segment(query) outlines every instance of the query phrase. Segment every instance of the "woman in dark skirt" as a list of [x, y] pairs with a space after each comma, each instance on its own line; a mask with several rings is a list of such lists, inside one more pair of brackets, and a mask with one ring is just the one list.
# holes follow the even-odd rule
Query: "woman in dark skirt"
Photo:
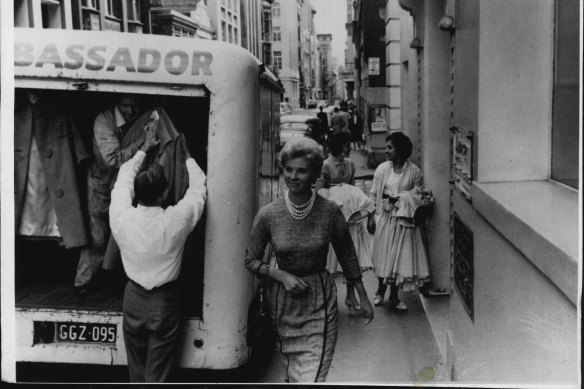
[[[246, 252], [246, 268], [260, 277], [267, 277], [273, 280], [268, 288], [268, 297], [272, 317], [277, 334], [276, 344], [282, 356], [287, 382], [325, 382], [332, 359], [338, 332], [338, 314], [335, 283], [326, 269], [327, 251], [331, 242], [347, 279], [351, 281], [359, 293], [363, 315], [368, 323], [373, 319], [373, 311], [361, 279], [361, 271], [345, 219], [336, 204], [321, 197], [313, 191], [312, 185], [319, 176], [323, 162], [322, 152], [316, 142], [308, 138], [288, 141], [280, 154], [280, 159], [285, 181], [289, 189], [283, 197], [262, 208], [255, 218], [250, 242]], [[276, 264], [273, 268], [263, 262], [264, 252], [268, 242], [276, 253]]]

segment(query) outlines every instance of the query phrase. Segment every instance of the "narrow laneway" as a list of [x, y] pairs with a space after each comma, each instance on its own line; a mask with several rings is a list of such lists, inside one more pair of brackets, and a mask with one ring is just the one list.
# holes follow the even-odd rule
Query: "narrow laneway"
[[[421, 296], [415, 292], [401, 294], [401, 299], [409, 308], [407, 313], [396, 312], [389, 307], [386, 299], [382, 305], [374, 308], [375, 320], [368, 325], [363, 324], [363, 319], [349, 315], [347, 308], [343, 304], [346, 288], [341, 277], [336, 277], [336, 282], [339, 305], [339, 336], [334, 357], [327, 381], [333, 383], [387, 383], [420, 384], [431, 382], [442, 382], [448, 380], [444, 367], [445, 347], [439, 347], [441, 339], [436, 339], [435, 333], [439, 334], [440, 328], [433, 329], [424, 309]], [[283, 383], [283, 370], [279, 354], [274, 351], [264, 369], [260, 368], [252, 374], [254, 382], [271, 383]], [[367, 168], [367, 152], [362, 148], [351, 152], [350, 158], [354, 161], [357, 169], [356, 176], [356, 185], [367, 191], [370, 186], [374, 170]], [[369, 271], [364, 273], [363, 278], [369, 296], [372, 300], [378, 283], [373, 273]]]
[[[409, 307], [408, 313], [402, 313], [391, 310], [387, 303], [375, 308], [375, 320], [368, 325], [363, 324], [363, 319], [349, 315], [348, 311], [342, 303], [345, 293], [345, 287], [342, 282], [342, 277], [337, 277], [336, 283], [338, 292], [339, 308], [339, 336], [334, 357], [327, 381], [331, 383], [388, 383], [419, 384], [445, 381], [441, 354], [420, 299], [417, 293], [403, 294], [402, 299]], [[274, 351], [264, 368], [254, 372], [254, 382], [267, 383], [282, 383], [284, 374], [279, 354]], [[376, 280], [372, 272], [366, 272], [363, 278], [369, 295], [373, 296], [376, 286]]]

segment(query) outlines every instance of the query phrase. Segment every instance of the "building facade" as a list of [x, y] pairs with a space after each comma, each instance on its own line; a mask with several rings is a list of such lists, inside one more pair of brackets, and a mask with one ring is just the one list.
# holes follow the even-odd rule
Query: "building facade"
[[316, 37], [314, 23], [314, 16], [316, 12], [309, 1], [304, 1], [302, 5], [302, 12], [300, 22], [300, 35], [301, 39], [300, 44], [300, 60], [301, 64], [300, 73], [301, 80], [300, 89], [301, 97], [300, 106], [305, 107], [308, 100], [317, 100], [316, 85], [316, 65], [317, 61], [316, 50]]
[[143, 32], [144, 9], [140, 0], [127, 0], [123, 1], [105, 0], [63, 0], [41, 1], [14, 0], [14, 24], [21, 27], [44, 28], [79, 29], [88, 30], [109, 30], [139, 33]]
[[240, 12], [242, 19], [241, 33], [242, 41], [242, 46], [245, 48], [258, 58], [262, 58], [262, 11], [263, 3], [258, 1], [250, 0], [241, 0], [240, 7]]
[[[436, 314], [441, 297], [423, 299], [430, 323], [437, 328], [436, 339], [444, 348], [444, 366], [454, 381], [469, 383], [576, 384], [579, 378], [578, 308], [580, 297], [577, 278], [582, 258], [578, 248], [579, 188], [579, 42], [579, 1], [519, 0], [515, 1], [467, 0], [389, 0], [385, 6], [386, 73], [389, 78], [385, 100], [387, 110], [400, 109], [400, 127], [415, 143], [412, 159], [423, 170], [425, 187], [433, 191], [435, 198], [433, 213], [429, 220], [429, 247], [433, 288], [447, 290], [450, 296], [447, 313]], [[398, 85], [401, 91], [392, 93], [391, 88]]]
[[[211, 24], [208, 13], [206, 0], [166, 0], [163, 2], [155, 2], [148, 9], [147, 16], [146, 31], [154, 34], [178, 36], [205, 39], [214, 39], [215, 35], [215, 31]], [[150, 27], [148, 31], [148, 24]]]
[[318, 78], [319, 92], [319, 99], [326, 100], [332, 103], [333, 93], [333, 79], [332, 48], [332, 34], [317, 34], [318, 48], [319, 74]]
[[212, 26], [215, 30], [215, 39], [221, 41], [231, 43], [242, 47], [241, 28], [241, 13], [240, 0], [207, 0], [208, 11]]
[[394, 73], [390, 73], [390, 68], [386, 66], [388, 45], [386, 47], [386, 32], [387, 0], [359, 0], [356, 5], [352, 34], [357, 58], [355, 70], [355, 87], [357, 99], [356, 103], [363, 116], [364, 124], [364, 130], [367, 134], [368, 138], [367, 146], [368, 150], [368, 165], [373, 168], [385, 160], [385, 138], [390, 130], [396, 130], [400, 128], [399, 121], [394, 117], [390, 116], [388, 101], [388, 88], [396, 78]]
[[345, 25], [345, 28], [347, 35], [345, 46], [345, 60], [344, 67], [339, 75], [345, 84], [345, 93], [347, 100], [356, 100], [355, 85], [355, 73], [354, 71], [355, 67], [356, 53], [355, 46], [353, 42], [353, 25], [356, 20], [356, 7], [358, 3], [353, 0], [347, 0], [347, 17]]
[[299, 108], [301, 100], [301, 92], [300, 88], [301, 84], [301, 64], [302, 50], [301, 43], [302, 39], [301, 28], [302, 7], [306, 0], [275, 1], [272, 5], [273, 51], [273, 62], [282, 83], [285, 89], [284, 97], [284, 101], [288, 102], [292, 108]]

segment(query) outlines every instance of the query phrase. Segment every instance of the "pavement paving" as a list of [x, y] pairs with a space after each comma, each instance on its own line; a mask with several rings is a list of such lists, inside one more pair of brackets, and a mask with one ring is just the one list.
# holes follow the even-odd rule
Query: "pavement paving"
[[[444, 362], [417, 292], [400, 293], [400, 299], [409, 306], [406, 313], [393, 311], [385, 300], [381, 306], [374, 308], [374, 320], [366, 326], [361, 318], [349, 315], [348, 309], [343, 304], [339, 304], [339, 335], [333, 360], [327, 379], [327, 383], [426, 385], [448, 381], [443, 368]], [[262, 358], [262, 363], [254, 363], [244, 382], [267, 383], [284, 383], [284, 372], [279, 353], [274, 350]], [[364, 273], [363, 280], [370, 299], [372, 299], [378, 283], [371, 271]], [[339, 302], [344, 301], [346, 290], [341, 277], [335, 277]]]
[[[418, 292], [400, 293], [400, 298], [409, 308], [406, 313], [393, 311], [387, 304], [387, 299], [380, 307], [374, 307], [374, 320], [368, 325], [363, 324], [363, 319], [349, 315], [348, 309], [343, 304], [346, 292], [346, 288], [341, 277], [336, 277], [339, 306], [339, 335], [333, 360], [327, 379], [327, 383], [426, 385], [449, 382], [444, 366], [445, 348], [442, 343], [436, 341], [435, 331], [426, 314], [422, 299]], [[284, 372], [279, 353], [274, 350], [270, 350], [260, 357], [261, 362], [253, 361], [243, 380], [247, 382], [264, 383], [284, 383]], [[356, 185], [367, 194], [371, 186], [374, 170], [367, 167], [367, 148], [364, 146], [351, 152], [349, 157], [356, 165]], [[363, 280], [371, 302], [377, 287], [377, 281], [372, 271], [363, 274]]]

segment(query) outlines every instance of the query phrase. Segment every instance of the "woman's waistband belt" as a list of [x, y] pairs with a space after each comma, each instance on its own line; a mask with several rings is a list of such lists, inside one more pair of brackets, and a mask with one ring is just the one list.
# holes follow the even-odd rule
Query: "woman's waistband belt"
[[382, 199], [389, 199], [389, 202], [393, 204], [398, 203], [396, 202], [400, 199], [399, 198], [393, 197], [387, 194], [382, 194]]

